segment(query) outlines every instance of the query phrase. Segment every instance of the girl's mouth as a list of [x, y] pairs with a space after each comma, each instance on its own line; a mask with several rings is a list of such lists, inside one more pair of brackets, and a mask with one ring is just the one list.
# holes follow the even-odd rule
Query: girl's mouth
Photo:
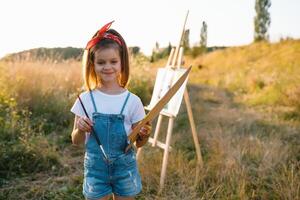
[[114, 74], [114, 72], [102, 72], [102, 74], [109, 75]]

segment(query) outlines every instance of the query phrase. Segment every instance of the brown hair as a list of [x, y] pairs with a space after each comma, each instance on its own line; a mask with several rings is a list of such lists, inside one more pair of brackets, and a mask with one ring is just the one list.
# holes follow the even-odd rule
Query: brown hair
[[[89, 50], [85, 50], [85, 54], [87, 54], [86, 60], [83, 60], [83, 73], [84, 85], [87, 90], [90, 90], [95, 88], [100, 85], [101, 85], [101, 83], [96, 74], [94, 67], [94, 62], [95, 52], [100, 49], [107, 48], [113, 48], [118, 50], [120, 56], [121, 62], [121, 75], [119, 78], [119, 83], [121, 87], [125, 88], [127, 84], [129, 77], [129, 64], [128, 51], [127, 46], [123, 38], [117, 31], [113, 29], [109, 29], [107, 32], [116, 36], [119, 38], [122, 44], [121, 47], [116, 41], [109, 39], [105, 38], [100, 40], [96, 45]], [[92, 37], [96, 37], [97, 33]]]

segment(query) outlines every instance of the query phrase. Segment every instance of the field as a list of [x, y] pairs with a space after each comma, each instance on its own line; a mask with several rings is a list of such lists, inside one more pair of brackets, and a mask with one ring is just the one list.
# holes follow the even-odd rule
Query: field
[[[171, 144], [174, 150], [170, 154], [165, 188], [161, 194], [157, 196], [163, 152], [161, 149], [151, 147], [148, 143], [144, 148], [139, 163], [143, 184], [143, 191], [136, 199], [157, 199], [282, 199], [293, 200], [300, 199], [300, 40], [286, 40], [275, 44], [257, 43], [240, 47], [227, 48], [196, 57], [186, 56], [184, 66], [193, 65], [187, 88], [189, 92], [203, 159], [203, 167], [200, 171], [199, 181], [195, 184], [196, 157], [185, 104], [181, 105], [180, 113], [176, 119]], [[82, 199], [83, 156], [84, 148], [72, 145], [70, 136], [74, 117], [69, 111], [77, 96], [82, 91], [81, 62], [74, 60], [67, 60], [62, 62], [44, 61], [24, 61], [20, 60], [16, 62], [10, 61], [0, 61], [0, 199]], [[128, 88], [141, 97], [144, 105], [149, 105], [157, 68], [165, 66], [167, 59], [163, 59], [151, 64], [148, 58], [139, 55], [131, 57], [131, 77]], [[160, 140], [164, 141], [168, 122], [164, 117]]]

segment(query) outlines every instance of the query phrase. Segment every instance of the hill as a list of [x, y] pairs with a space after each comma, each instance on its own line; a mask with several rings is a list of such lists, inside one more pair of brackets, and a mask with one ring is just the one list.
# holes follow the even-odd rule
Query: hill
[[278, 108], [286, 107], [292, 109], [285, 113], [300, 120], [300, 44], [300, 40], [285, 40], [278, 43], [271, 43], [261, 42], [239, 47], [233, 47], [215, 51], [196, 58], [187, 57], [185, 62], [187, 66], [192, 65], [194, 66], [190, 81], [196, 84], [204, 84], [226, 89], [235, 94], [235, 100], [251, 106], [257, 106], [266, 105]]
[[31, 49], [15, 53], [10, 54], [6, 56], [1, 59], [3, 61], [48, 61], [61, 61], [71, 59], [80, 60], [83, 52], [83, 48], [76, 48], [72, 47], [60, 48], [61, 47], [55, 48], [44, 48], [43, 47], [39, 48]]
[[[59, 62], [69, 60], [74, 60], [78, 61], [81, 60], [83, 52], [83, 48], [66, 47], [64, 48], [60, 47], [54, 48], [47, 48], [41, 47], [39, 48], [31, 49], [18, 52], [7, 55], [0, 59], [0, 61], [8, 62], [9, 61], [19, 62], [20, 61], [42, 61]], [[136, 46], [132, 46], [134, 47], [129, 47], [129, 52], [133, 55], [142, 55], [141, 51], [140, 53], [140, 48]]]

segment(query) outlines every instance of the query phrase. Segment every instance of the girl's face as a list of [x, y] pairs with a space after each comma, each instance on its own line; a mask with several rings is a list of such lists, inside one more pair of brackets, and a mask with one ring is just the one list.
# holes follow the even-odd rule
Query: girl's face
[[120, 57], [119, 52], [117, 49], [113, 48], [101, 48], [103, 49], [98, 49], [95, 53], [94, 59], [94, 63], [95, 71], [97, 75], [101, 80], [102, 85], [103, 84], [110, 83], [118, 83], [118, 77], [121, 73], [121, 61]]

